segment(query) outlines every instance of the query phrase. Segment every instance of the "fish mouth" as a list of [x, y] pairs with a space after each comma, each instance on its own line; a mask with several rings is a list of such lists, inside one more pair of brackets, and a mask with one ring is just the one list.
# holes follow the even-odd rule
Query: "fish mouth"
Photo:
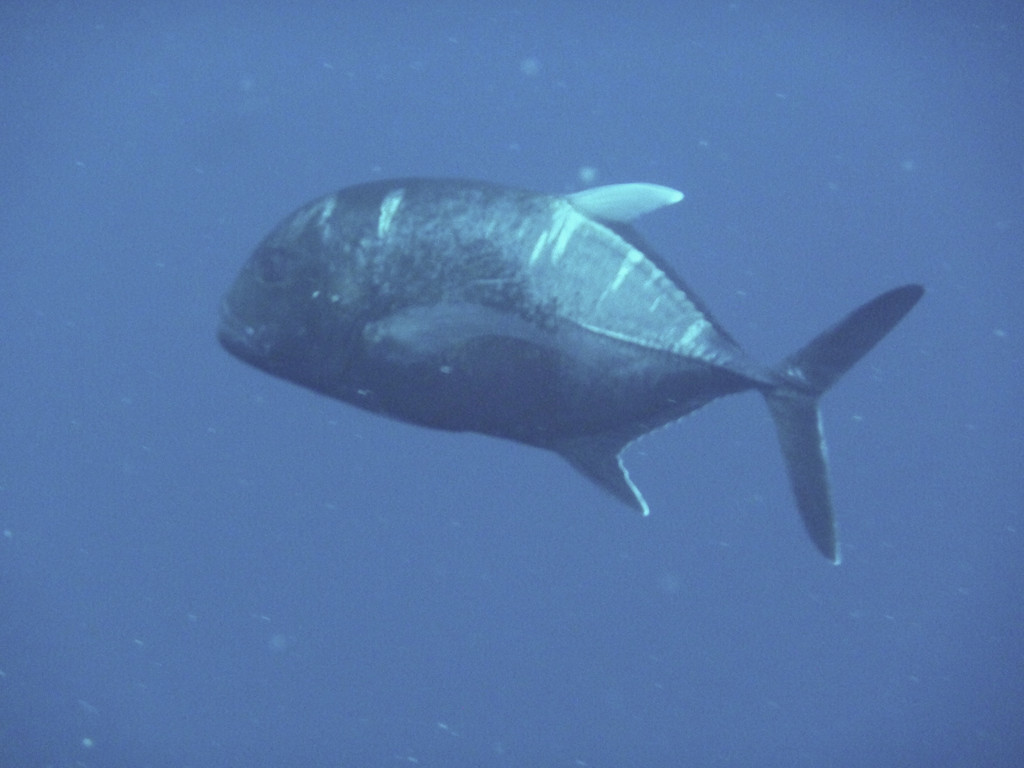
[[218, 342], [230, 353], [245, 360], [251, 360], [265, 357], [270, 351], [270, 346], [269, 334], [266, 329], [246, 324], [232, 312], [229, 305], [225, 300], [220, 307], [220, 320], [217, 333]]

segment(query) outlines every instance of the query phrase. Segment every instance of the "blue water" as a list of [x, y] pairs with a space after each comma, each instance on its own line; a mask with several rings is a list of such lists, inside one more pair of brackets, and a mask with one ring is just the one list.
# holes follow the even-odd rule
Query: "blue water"
[[[425, 2], [104, 4], [7, 1], [0, 10], [0, 767], [589, 766], [1019, 766], [1024, 760], [1024, 421], [1022, 417], [1024, 241], [1024, 14], [1019, 3], [511, 3]], [[784, 356], [864, 300], [906, 281], [926, 284], [926, 299], [823, 401], [845, 562], [831, 567], [808, 542], [794, 509], [767, 412], [754, 394], [726, 399], [633, 445], [625, 459], [653, 510], [641, 520], [551, 454], [480, 436], [436, 433], [385, 420], [271, 378], [226, 355], [214, 341], [219, 299], [254, 246], [279, 219], [310, 198], [362, 181], [406, 175], [466, 176], [556, 193], [620, 181], [651, 181], [684, 189], [687, 200], [638, 222], [647, 239], [676, 267], [734, 336], [765, 362]]]

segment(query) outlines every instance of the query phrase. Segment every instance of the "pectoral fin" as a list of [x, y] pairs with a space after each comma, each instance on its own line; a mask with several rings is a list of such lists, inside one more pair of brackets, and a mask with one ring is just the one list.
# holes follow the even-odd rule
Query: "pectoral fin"
[[434, 359], [477, 339], [489, 337], [509, 338], [538, 343], [539, 335], [534, 327], [517, 316], [473, 304], [456, 303], [416, 306], [407, 308], [366, 325], [363, 331], [363, 340], [369, 354], [376, 358], [413, 363]]

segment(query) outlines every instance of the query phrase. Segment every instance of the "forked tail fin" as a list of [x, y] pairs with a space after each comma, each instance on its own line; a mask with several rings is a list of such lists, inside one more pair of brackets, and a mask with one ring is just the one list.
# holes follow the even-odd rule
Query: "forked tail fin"
[[800, 515], [807, 530], [818, 549], [835, 564], [841, 562], [829, 487], [826, 449], [822, 433], [818, 399], [850, 368], [892, 330], [920, 299], [924, 291], [920, 285], [906, 285], [887, 292], [866, 303], [777, 366], [775, 370], [780, 382], [777, 386], [764, 392], [777, 432]]

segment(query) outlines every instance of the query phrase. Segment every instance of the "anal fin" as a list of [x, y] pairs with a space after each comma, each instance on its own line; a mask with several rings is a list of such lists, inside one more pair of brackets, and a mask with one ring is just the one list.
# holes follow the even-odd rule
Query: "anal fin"
[[621, 453], [633, 439], [613, 434], [587, 435], [562, 441], [552, 448], [579, 471], [595, 483], [640, 512], [646, 517], [649, 513], [649, 508], [642, 494], [630, 478], [627, 470], [621, 460]]

